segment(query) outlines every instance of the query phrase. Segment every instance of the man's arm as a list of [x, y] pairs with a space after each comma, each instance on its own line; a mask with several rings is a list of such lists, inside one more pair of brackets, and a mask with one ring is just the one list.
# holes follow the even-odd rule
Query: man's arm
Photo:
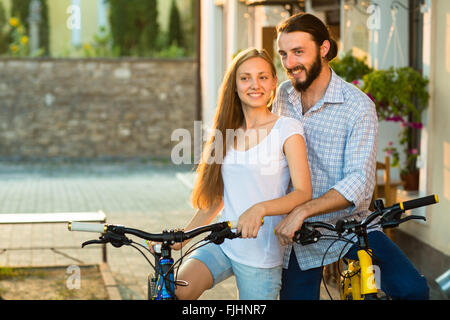
[[278, 238], [281, 245], [286, 245], [291, 243], [295, 232], [300, 229], [303, 223], [307, 218], [344, 209], [352, 205], [352, 203], [347, 200], [337, 191], [331, 188], [329, 191], [320, 197], [309, 201], [297, 207], [275, 227], [274, 231]]
[[292, 242], [295, 231], [299, 230], [305, 219], [315, 216], [345, 209], [351, 206], [351, 211], [356, 209], [361, 210], [366, 209], [362, 205], [367, 203], [367, 199], [371, 199], [375, 182], [375, 170], [377, 143], [378, 122], [374, 106], [367, 108], [365, 113], [360, 113], [358, 118], [353, 124], [344, 152], [345, 152], [343, 173], [344, 177], [333, 186], [323, 195], [295, 208], [292, 212], [279, 223], [274, 230], [279, 239], [280, 243], [284, 245]]

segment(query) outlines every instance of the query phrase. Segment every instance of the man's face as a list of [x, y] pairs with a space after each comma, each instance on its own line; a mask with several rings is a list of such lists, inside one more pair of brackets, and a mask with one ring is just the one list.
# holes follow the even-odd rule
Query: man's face
[[305, 91], [320, 74], [322, 67], [322, 62], [319, 49], [317, 45], [310, 34], [305, 32], [296, 31], [288, 33], [282, 32], [279, 35], [277, 40], [278, 48], [282, 63], [294, 87], [298, 91]]

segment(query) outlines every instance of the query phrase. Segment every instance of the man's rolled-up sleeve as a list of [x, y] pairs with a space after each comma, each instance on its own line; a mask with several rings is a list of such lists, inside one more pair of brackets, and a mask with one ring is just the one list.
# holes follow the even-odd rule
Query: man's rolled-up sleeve
[[332, 187], [354, 205], [349, 210], [353, 211], [358, 208], [361, 209], [362, 203], [367, 203], [366, 199], [371, 199], [375, 185], [377, 143], [378, 125], [378, 121], [374, 105], [370, 105], [365, 111], [359, 115], [349, 133], [345, 150], [344, 172], [344, 177]]

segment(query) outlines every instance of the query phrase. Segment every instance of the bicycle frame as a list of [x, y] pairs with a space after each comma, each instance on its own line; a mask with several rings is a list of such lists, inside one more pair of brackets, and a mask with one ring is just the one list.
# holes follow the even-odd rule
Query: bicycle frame
[[173, 268], [174, 261], [171, 255], [171, 250], [170, 246], [166, 246], [162, 245], [160, 252], [156, 248], [155, 253], [155, 273], [150, 275], [148, 279], [148, 300], [171, 300], [175, 299], [175, 284]]
[[353, 300], [364, 300], [366, 296], [371, 296], [376, 295], [378, 291], [375, 282], [375, 276], [371, 256], [364, 250], [358, 250], [357, 254], [358, 256], [358, 260], [349, 260], [347, 271], [344, 274], [340, 289], [340, 294], [341, 300], [345, 300], [351, 293]]

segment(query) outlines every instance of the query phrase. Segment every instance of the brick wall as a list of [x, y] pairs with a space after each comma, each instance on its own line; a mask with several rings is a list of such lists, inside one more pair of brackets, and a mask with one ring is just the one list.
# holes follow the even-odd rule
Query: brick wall
[[177, 142], [170, 142], [171, 132], [177, 128], [185, 128], [193, 132], [196, 109], [196, 65], [194, 60], [111, 59], [16, 59], [2, 58], [0, 62], [0, 158], [27, 159], [44, 158], [79, 158], [83, 159], [104, 158], [169, 157], [172, 148]]

